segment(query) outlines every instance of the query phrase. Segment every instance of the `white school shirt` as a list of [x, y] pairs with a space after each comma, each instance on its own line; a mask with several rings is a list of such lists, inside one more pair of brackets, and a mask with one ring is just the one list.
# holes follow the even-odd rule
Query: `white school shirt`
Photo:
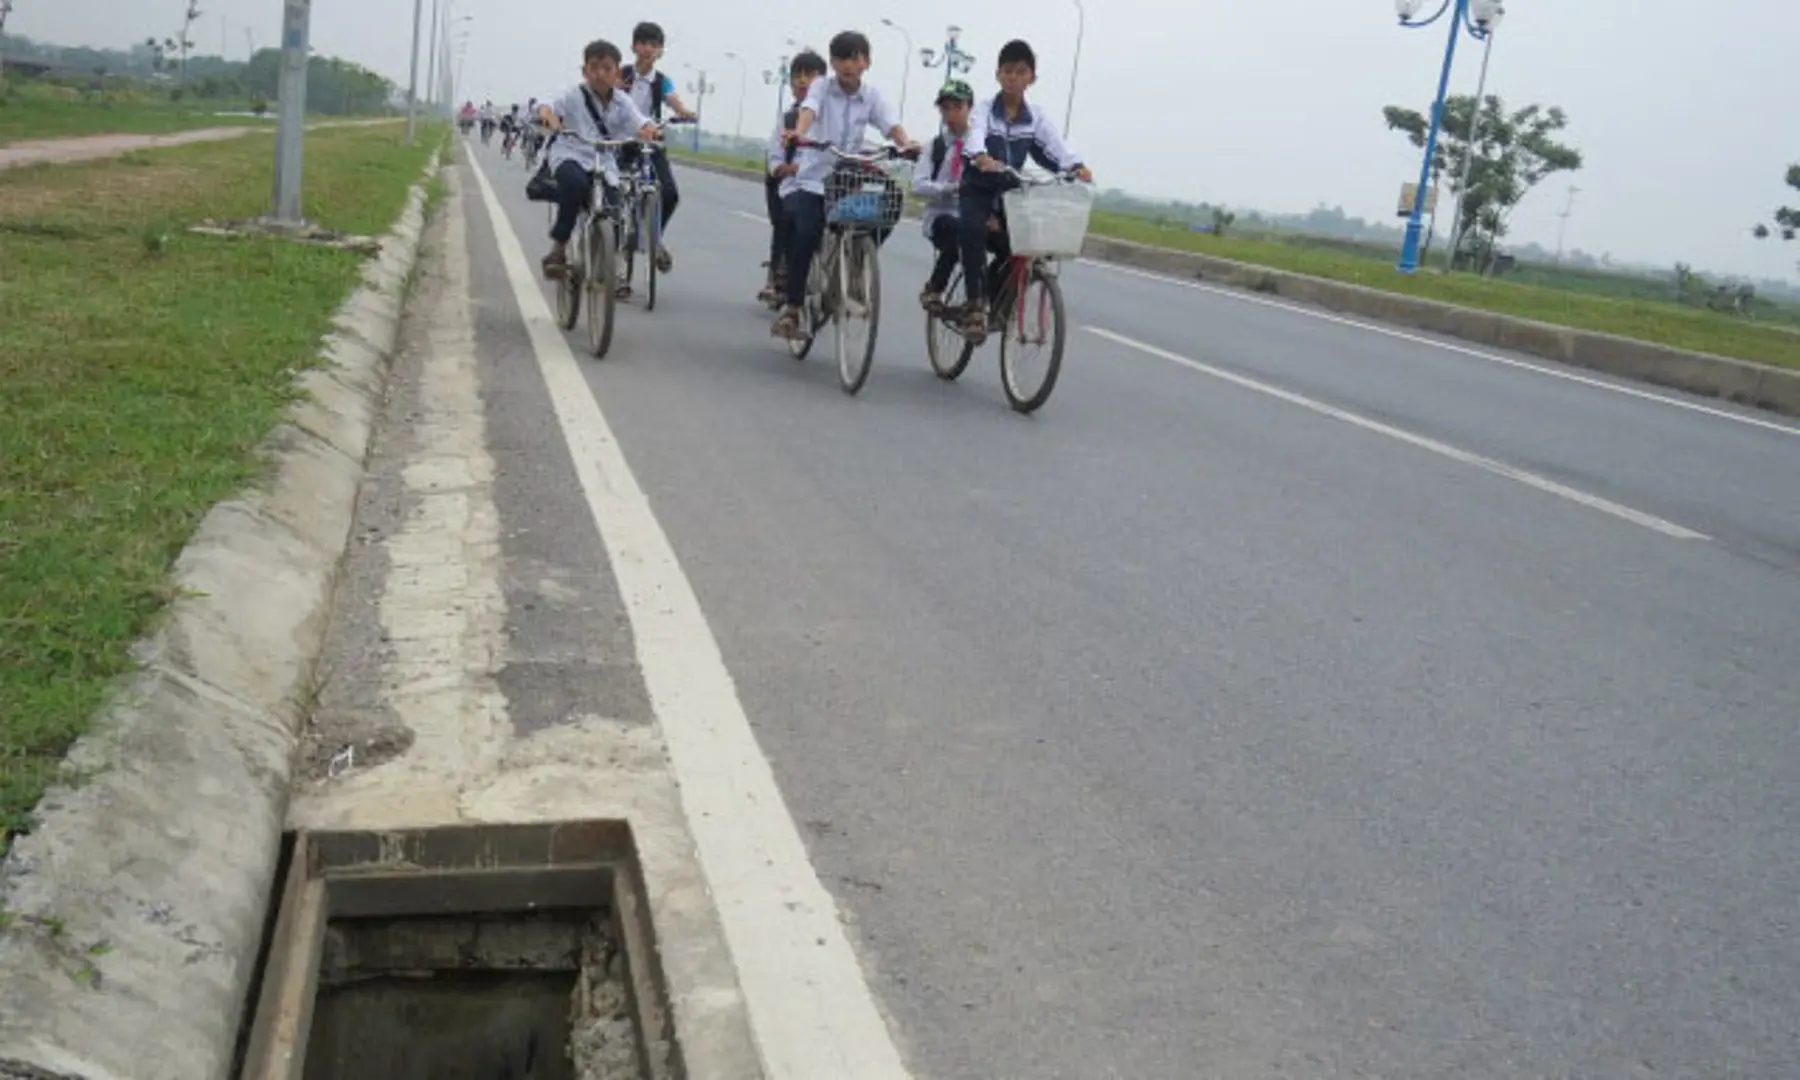
[[986, 153], [1016, 168], [1022, 168], [1028, 158], [1045, 157], [1061, 172], [1082, 163], [1079, 153], [1063, 138], [1053, 119], [1039, 106], [1024, 101], [1017, 120], [1007, 121], [1002, 96], [996, 95], [972, 109], [967, 154], [970, 158]]
[[[862, 152], [866, 129], [873, 125], [885, 137], [899, 124], [895, 114], [879, 91], [865, 79], [855, 94], [845, 93], [835, 74], [814, 81], [801, 108], [813, 111], [815, 117], [806, 137], [811, 140], [830, 143], [844, 153]], [[798, 190], [823, 195], [825, 182], [838, 162], [829, 151], [801, 149], [796, 159], [800, 172], [783, 180], [779, 193], [784, 197]]]
[[[639, 129], [649, 122], [628, 95], [615, 90], [609, 102], [602, 102], [599, 95], [580, 84], [547, 104], [568, 131], [585, 139], [602, 140], [635, 138]], [[589, 143], [558, 137], [551, 145], [549, 161], [553, 172], [565, 161], [576, 161], [591, 172], [599, 167], [611, 184], [618, 181], [615, 151], [608, 150], [602, 155]], [[583, 100], [584, 94], [592, 101], [606, 127], [604, 132], [598, 127]]]
[[[945, 129], [942, 134], [947, 143], [943, 160], [934, 171], [931, 145], [927, 145], [916, 164], [912, 186], [915, 193], [928, 200], [922, 214], [924, 235], [930, 240], [935, 222], [940, 218], [960, 216], [959, 194], [961, 177], [973, 168], [966, 151], [972, 132], [961, 137]], [[959, 156], [958, 141], [964, 142], [964, 151]]]
[[677, 92], [675, 84], [672, 79], [659, 70], [654, 70], [651, 75], [644, 75], [636, 71], [635, 64], [625, 68], [632, 81], [629, 90], [629, 95], [642, 113], [651, 117], [656, 80], [662, 81], [664, 106], [668, 106], [669, 101]]

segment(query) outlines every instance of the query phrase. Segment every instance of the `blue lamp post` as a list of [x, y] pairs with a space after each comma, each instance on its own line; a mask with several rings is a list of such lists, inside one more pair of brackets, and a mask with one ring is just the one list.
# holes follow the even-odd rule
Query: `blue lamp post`
[[1402, 251], [1397, 268], [1401, 273], [1415, 273], [1420, 264], [1420, 250], [1423, 231], [1423, 215], [1448, 86], [1459, 36], [1465, 32], [1478, 41], [1486, 38], [1502, 6], [1501, 0], [1443, 0], [1433, 14], [1422, 20], [1416, 18], [1425, 0], [1395, 0], [1402, 27], [1417, 29], [1431, 26], [1448, 14], [1450, 18], [1449, 32], [1436, 97], [1433, 104], [1418, 186], [1414, 194]]

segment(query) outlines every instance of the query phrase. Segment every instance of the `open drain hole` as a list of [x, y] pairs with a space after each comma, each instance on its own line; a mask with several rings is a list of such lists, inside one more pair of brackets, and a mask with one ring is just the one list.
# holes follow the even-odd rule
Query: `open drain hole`
[[682, 1069], [629, 830], [619, 821], [554, 825], [454, 828], [402, 832], [297, 834], [249, 1034], [240, 1080], [682, 1080]]

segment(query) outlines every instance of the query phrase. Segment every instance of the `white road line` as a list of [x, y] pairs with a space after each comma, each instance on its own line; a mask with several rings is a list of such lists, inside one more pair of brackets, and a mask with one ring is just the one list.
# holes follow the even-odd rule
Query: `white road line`
[[641, 669], [679, 784], [682, 803], [734, 960], [769, 1080], [904, 1080], [907, 1072], [859, 967], [832, 897], [820, 881], [751, 727], [699, 602], [549, 308], [522, 247], [475, 154], [468, 160], [494, 225], [501, 256], [590, 510], [626, 602]]
[[1800, 427], [1790, 425], [1586, 376], [1571, 370], [1524, 361], [1474, 348], [1268, 298], [1241, 290], [1180, 279], [1166, 275], [1097, 260], [1081, 259], [1080, 264], [1115, 273], [1209, 293], [1366, 331], [1576, 383], [1615, 393], [1707, 415], [1800, 438]]
[[766, 214], [757, 214], [734, 208], [730, 212], [734, 215], [762, 225], [768, 225], [768, 220]]
[[1394, 439], [1569, 500], [1673, 538], [1685, 540], [1708, 540], [1707, 536], [1668, 521], [1558, 483], [1538, 475], [1336, 407], [1157, 347], [1109, 330], [1088, 326], [1088, 332], [1110, 341], [1230, 383]]

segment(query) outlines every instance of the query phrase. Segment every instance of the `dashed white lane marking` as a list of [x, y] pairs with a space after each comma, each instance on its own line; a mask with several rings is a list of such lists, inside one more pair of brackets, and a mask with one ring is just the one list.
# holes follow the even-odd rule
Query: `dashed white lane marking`
[[1515, 481], [1679, 540], [1705, 540], [1709, 537], [1663, 519], [1581, 491], [1518, 468], [1271, 385], [1102, 328], [1089, 326], [1084, 328], [1096, 336], [1232, 384], [1265, 395]]

